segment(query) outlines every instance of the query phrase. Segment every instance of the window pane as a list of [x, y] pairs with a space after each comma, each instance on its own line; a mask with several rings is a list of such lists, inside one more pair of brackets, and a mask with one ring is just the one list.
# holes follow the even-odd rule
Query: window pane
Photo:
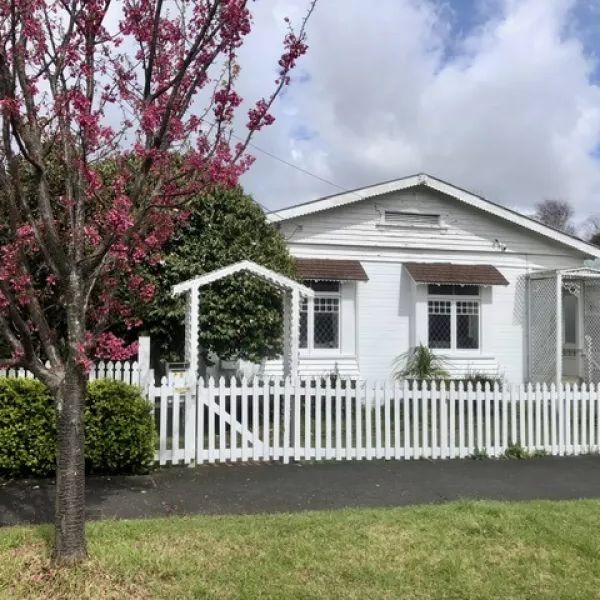
[[434, 295], [442, 295], [479, 296], [480, 292], [480, 287], [476, 285], [461, 285], [439, 284], [430, 284], [428, 287], [429, 294]]
[[466, 296], [464, 295], [473, 296], [479, 296], [480, 290], [479, 286], [473, 285], [456, 285], [454, 290], [455, 295], [459, 295]]
[[308, 304], [306, 299], [304, 299], [301, 304], [300, 319], [299, 348], [307, 348], [308, 344], [307, 336], [308, 328]]
[[453, 285], [430, 284], [428, 287], [429, 294], [436, 295], [453, 295], [454, 287]]
[[457, 348], [462, 349], [479, 349], [479, 302], [473, 302], [463, 301], [456, 303], [457, 321]]
[[320, 298], [318, 297], [314, 299], [314, 347], [319, 349], [338, 348], [339, 344], [339, 298]]
[[565, 291], [563, 295], [563, 311], [564, 333], [564, 343], [573, 345], [577, 344], [577, 330], [578, 308], [578, 301], [577, 297]]
[[304, 281], [304, 284], [312, 289], [317, 292], [323, 292], [338, 293], [340, 290], [340, 281], [310, 281]]
[[449, 349], [451, 346], [451, 303], [448, 301], [439, 301], [429, 301], [428, 305], [429, 319], [429, 348], [442, 348]]

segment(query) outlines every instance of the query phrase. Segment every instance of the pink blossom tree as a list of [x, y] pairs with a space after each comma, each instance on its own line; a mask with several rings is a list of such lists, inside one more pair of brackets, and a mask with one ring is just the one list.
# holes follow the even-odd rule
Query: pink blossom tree
[[[55, 535], [55, 557], [58, 562], [73, 563], [86, 555], [84, 524], [84, 457], [83, 414], [88, 370], [95, 358], [127, 359], [137, 351], [107, 331], [116, 320], [131, 326], [137, 325], [135, 304], [152, 298], [153, 287], [138, 275], [137, 265], [158, 260], [162, 246], [186, 216], [186, 199], [217, 184], [233, 185], [253, 161], [245, 150], [253, 135], [274, 120], [270, 111], [277, 96], [290, 81], [291, 70], [306, 50], [305, 27], [316, 0], [308, 2], [306, 15], [296, 31], [289, 24], [272, 90], [246, 109], [235, 87], [240, 69], [238, 51], [253, 25], [248, 0], [125, 0], [111, 5], [111, 0], [6, 0], [0, 3], [0, 208], [0, 333], [13, 352], [9, 362], [27, 368], [48, 386], [55, 398], [58, 428]], [[235, 144], [232, 137], [234, 116], [246, 110], [246, 131]], [[119, 294], [124, 281], [135, 296]]]

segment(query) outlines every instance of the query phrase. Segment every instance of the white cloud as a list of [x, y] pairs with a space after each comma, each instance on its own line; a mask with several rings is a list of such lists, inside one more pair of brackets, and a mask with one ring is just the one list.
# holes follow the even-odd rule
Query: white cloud
[[[277, 105], [275, 125], [256, 138], [258, 146], [347, 189], [421, 171], [430, 173], [524, 211], [545, 197], [570, 199], [580, 213], [595, 212], [600, 196], [600, 159], [592, 154], [600, 142], [600, 88], [591, 81], [592, 59], [586, 55], [571, 26], [573, 2], [566, 0], [503, 0], [467, 37], [458, 38], [448, 22], [452, 11], [438, 1], [396, 0], [320, 0], [309, 27], [309, 51], [295, 75], [307, 80], [294, 83]], [[305, 3], [298, 0], [271, 0], [255, 3], [256, 29], [242, 57], [243, 71], [240, 85], [247, 98], [256, 98], [267, 91], [275, 76], [269, 65], [275, 65], [284, 29], [283, 15], [299, 20]], [[260, 202], [274, 208], [332, 193], [336, 189], [256, 152], [257, 162], [242, 182]]]

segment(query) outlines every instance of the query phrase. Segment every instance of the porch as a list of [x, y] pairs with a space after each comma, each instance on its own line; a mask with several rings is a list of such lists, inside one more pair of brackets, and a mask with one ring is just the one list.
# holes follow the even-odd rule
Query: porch
[[528, 304], [528, 330], [529, 381], [544, 383], [556, 382], [593, 383], [600, 381], [600, 270], [585, 267], [581, 268], [531, 273], [529, 277]]

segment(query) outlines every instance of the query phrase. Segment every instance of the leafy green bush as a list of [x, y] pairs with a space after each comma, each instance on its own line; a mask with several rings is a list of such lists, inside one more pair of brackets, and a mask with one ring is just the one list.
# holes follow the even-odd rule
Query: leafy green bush
[[148, 471], [154, 459], [155, 439], [155, 428], [150, 406], [136, 387], [117, 381], [102, 380], [91, 383], [88, 387], [88, 395], [85, 414], [85, 427], [86, 463], [88, 470], [93, 472], [112, 473], [136, 473]]
[[20, 476], [29, 475], [42, 476], [51, 473], [55, 467], [55, 439], [56, 425], [53, 399], [45, 386], [37, 380], [0, 378], [0, 474], [10, 476]]
[[[155, 440], [154, 424], [151, 408], [136, 387], [113, 381], [97, 381], [89, 385], [85, 413], [85, 453], [87, 470], [96, 473], [137, 473], [146, 471], [153, 463]], [[53, 398], [43, 384], [34, 380], [0, 378], [0, 476], [44, 476], [52, 474], [55, 468], [56, 440], [56, 422]]]

